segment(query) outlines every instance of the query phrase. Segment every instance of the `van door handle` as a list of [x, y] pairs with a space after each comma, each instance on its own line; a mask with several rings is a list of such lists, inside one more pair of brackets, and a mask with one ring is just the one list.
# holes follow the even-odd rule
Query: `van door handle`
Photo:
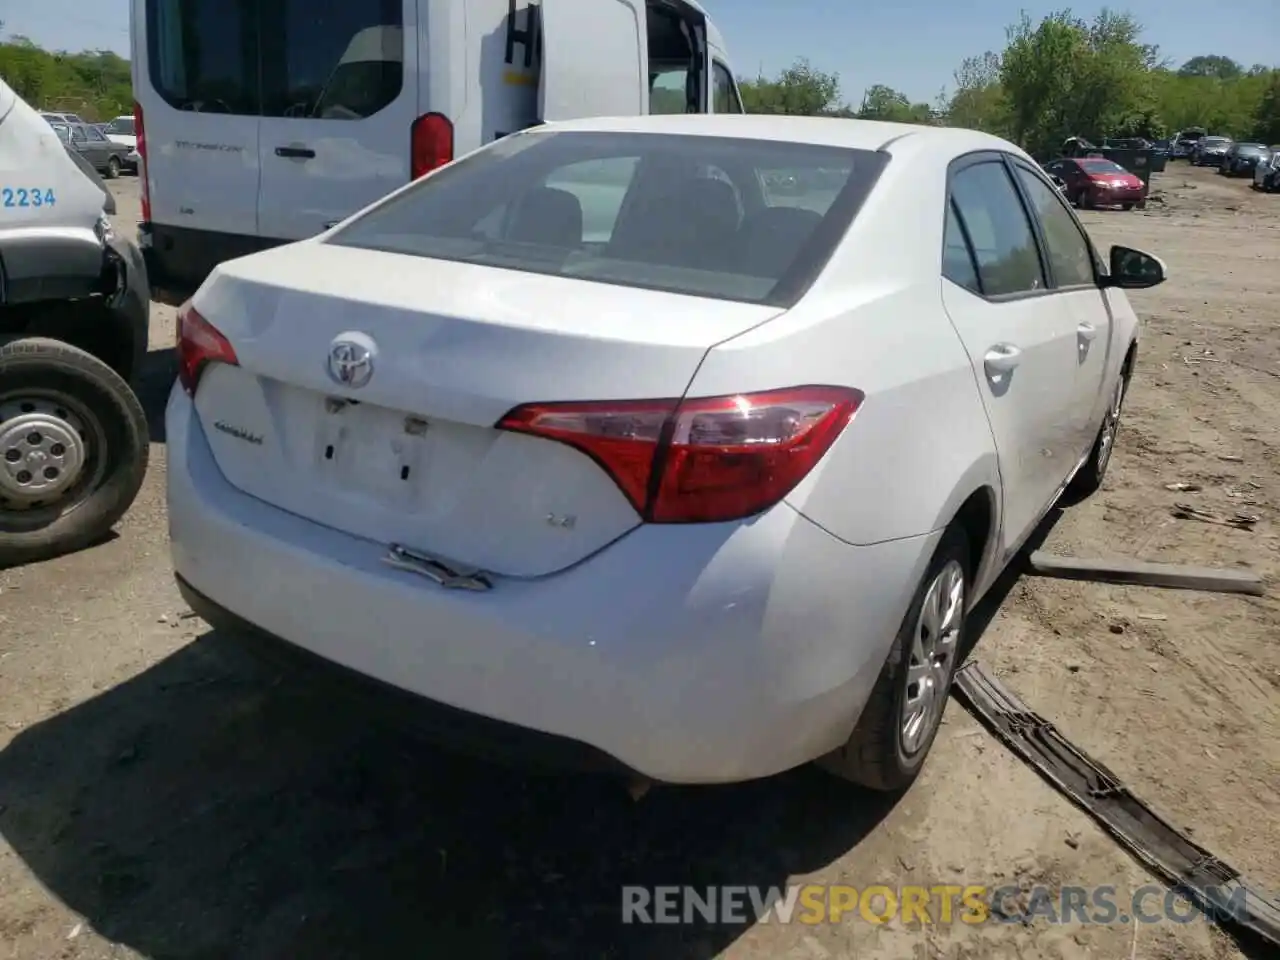
[[984, 367], [989, 377], [999, 377], [1011, 373], [1019, 364], [1021, 357], [1021, 352], [1019, 348], [1011, 344], [1001, 343], [992, 346], [984, 356]]
[[1083, 321], [1078, 324], [1077, 329], [1078, 335], [1080, 339], [1086, 342], [1092, 342], [1097, 336], [1097, 329], [1093, 324], [1086, 321]]
[[311, 159], [316, 156], [315, 151], [311, 148], [291, 146], [281, 146], [274, 149], [275, 154], [279, 157], [293, 159]]

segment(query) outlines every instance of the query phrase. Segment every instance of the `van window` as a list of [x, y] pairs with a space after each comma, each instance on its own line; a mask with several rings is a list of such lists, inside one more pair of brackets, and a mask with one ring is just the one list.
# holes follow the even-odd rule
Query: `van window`
[[147, 30], [152, 88], [176, 109], [244, 115], [360, 119], [378, 112], [399, 97], [403, 84], [403, 0], [370, 0], [366, 5], [343, 0], [147, 0]]
[[689, 112], [687, 101], [688, 64], [664, 65], [650, 62], [650, 114], [655, 115], [682, 114]]
[[718, 114], [737, 113], [745, 112], [731, 74], [724, 64], [716, 60], [713, 64], [713, 94], [714, 112]]
[[[673, 135], [543, 131], [518, 134], [499, 141], [435, 173], [338, 229], [325, 243], [716, 299], [787, 306], [795, 302], [828, 260], [884, 166], [885, 154], [824, 146], [744, 139]], [[791, 170], [807, 183], [843, 171], [839, 183], [804, 206], [754, 204], [743, 211], [737, 197], [759, 197], [758, 184], [766, 171]]]
[[403, 0], [367, 0], [363, 4], [345, 0], [262, 0], [263, 115], [270, 116], [355, 120], [371, 116], [392, 103], [400, 94], [403, 82]]
[[253, 4], [249, 0], [147, 0], [147, 33], [151, 83], [154, 89], [167, 103], [178, 109], [246, 115], [256, 115], [259, 111]]

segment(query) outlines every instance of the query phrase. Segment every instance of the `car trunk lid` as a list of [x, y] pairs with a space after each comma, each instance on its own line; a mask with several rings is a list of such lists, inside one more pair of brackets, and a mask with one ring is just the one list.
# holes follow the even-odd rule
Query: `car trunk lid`
[[[214, 365], [201, 379], [194, 404], [217, 462], [228, 481], [245, 492], [308, 519], [385, 545], [399, 544], [450, 565], [521, 577], [546, 575], [577, 562], [631, 530], [641, 520], [613, 480], [586, 455], [558, 442], [494, 429], [501, 416], [520, 404], [542, 401], [589, 401], [681, 397], [708, 348], [780, 313], [779, 309], [305, 241], [217, 267], [194, 301], [195, 308], [227, 338], [237, 352], [240, 366]], [[364, 386], [342, 385], [331, 376], [330, 354], [339, 341], [371, 352], [371, 374]]]

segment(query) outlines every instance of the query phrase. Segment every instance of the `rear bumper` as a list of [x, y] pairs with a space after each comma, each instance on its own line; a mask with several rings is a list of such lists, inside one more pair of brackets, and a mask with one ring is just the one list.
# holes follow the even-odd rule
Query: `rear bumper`
[[175, 388], [167, 412], [169, 525], [174, 566], [185, 591], [215, 619], [247, 622], [276, 649], [302, 650], [349, 673], [423, 699], [423, 711], [451, 708], [483, 727], [496, 722], [560, 739], [655, 780], [678, 783], [732, 782], [770, 775], [804, 763], [843, 743], [868, 696], [914, 589], [936, 544], [937, 534], [860, 548], [840, 542], [785, 505], [741, 524], [644, 526], [566, 572], [535, 580], [499, 580], [489, 592], [452, 591], [380, 563], [387, 547], [311, 523], [239, 492], [222, 478], [186, 394]]
[[138, 244], [145, 258], [152, 287], [152, 299], [157, 302], [175, 305], [182, 303], [194, 293], [218, 264], [280, 245], [287, 241], [253, 236], [232, 234], [143, 222], [138, 224]]
[[1121, 189], [1105, 187], [1091, 187], [1089, 191], [1091, 198], [1096, 205], [1114, 205], [1126, 203], [1139, 203], [1146, 199], [1147, 192], [1145, 188], [1127, 189]]

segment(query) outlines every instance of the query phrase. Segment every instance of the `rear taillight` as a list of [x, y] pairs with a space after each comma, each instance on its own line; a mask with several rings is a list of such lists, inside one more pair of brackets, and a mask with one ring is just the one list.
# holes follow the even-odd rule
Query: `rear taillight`
[[454, 136], [453, 125], [444, 115], [437, 113], [428, 113], [415, 120], [411, 129], [411, 178], [416, 179], [452, 161], [454, 146]]
[[149, 192], [148, 173], [146, 163], [147, 151], [145, 133], [143, 108], [136, 100], [133, 105], [133, 111], [136, 141], [136, 148], [140, 158], [139, 168], [141, 217], [144, 222], [150, 222], [151, 214]]
[[815, 467], [853, 417], [863, 400], [861, 391], [827, 386], [807, 386], [753, 394], [697, 399], [577, 403], [539, 403], [518, 407], [502, 419], [496, 427], [566, 443], [593, 458], [611, 476], [640, 515], [648, 522], [665, 523], [729, 521], [754, 515], [778, 503]]
[[187, 393], [194, 396], [200, 377], [209, 363], [220, 363], [238, 365], [238, 358], [230, 342], [188, 302], [179, 309], [177, 316], [177, 350], [179, 379]]

